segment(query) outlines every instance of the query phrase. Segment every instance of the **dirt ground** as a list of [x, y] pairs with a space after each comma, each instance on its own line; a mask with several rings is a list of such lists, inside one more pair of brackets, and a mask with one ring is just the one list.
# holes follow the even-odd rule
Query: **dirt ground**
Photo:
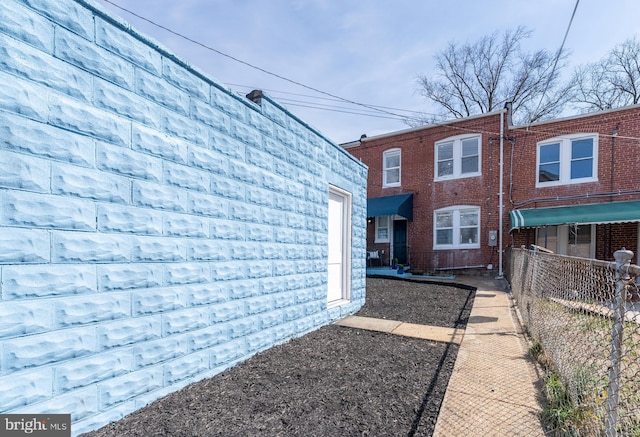
[[[87, 437], [124, 436], [431, 436], [458, 351], [458, 346], [382, 333], [329, 325], [301, 337], [271, 348], [212, 378], [195, 383], [156, 401], [116, 422], [83, 436]], [[474, 290], [441, 285], [370, 277], [367, 281], [367, 302], [357, 315], [449, 327], [465, 327], [473, 302]]]

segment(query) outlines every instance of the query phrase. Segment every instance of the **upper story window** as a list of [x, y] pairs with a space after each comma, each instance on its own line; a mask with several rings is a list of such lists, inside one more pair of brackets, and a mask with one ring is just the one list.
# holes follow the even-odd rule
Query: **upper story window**
[[441, 209], [434, 211], [434, 249], [456, 249], [479, 248], [480, 220], [480, 208], [472, 206], [456, 206]]
[[445, 139], [435, 144], [435, 180], [443, 180], [476, 176], [480, 175], [481, 135], [463, 135]]
[[537, 157], [537, 175], [536, 186], [540, 187], [558, 185], [597, 181], [597, 164], [598, 138], [596, 134], [583, 134], [551, 139], [538, 144]]
[[401, 185], [401, 153], [400, 149], [391, 149], [383, 152], [383, 187], [395, 187]]

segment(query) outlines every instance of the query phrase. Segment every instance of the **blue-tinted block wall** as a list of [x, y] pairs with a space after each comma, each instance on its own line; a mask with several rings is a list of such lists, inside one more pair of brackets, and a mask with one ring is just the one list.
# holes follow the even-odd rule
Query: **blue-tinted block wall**
[[[265, 348], [303, 334], [361, 308], [365, 294], [366, 167], [266, 95], [255, 101], [237, 96], [90, 1], [81, 0], [5, 0], [0, 3], [0, 185], [0, 413], [72, 413], [73, 435], [97, 428], [187, 384], [214, 375]], [[327, 307], [327, 210], [330, 185], [352, 193], [351, 302]]]

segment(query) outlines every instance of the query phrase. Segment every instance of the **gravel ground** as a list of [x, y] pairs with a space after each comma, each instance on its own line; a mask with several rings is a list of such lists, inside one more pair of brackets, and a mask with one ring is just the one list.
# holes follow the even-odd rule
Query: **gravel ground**
[[[432, 435], [438, 413], [458, 351], [458, 346], [387, 334], [330, 325], [288, 342], [271, 348], [214, 377], [190, 385], [98, 430], [82, 435], [87, 437], [124, 436], [425, 436]], [[367, 303], [357, 315], [449, 327], [462, 327], [466, 325], [475, 294], [473, 290], [441, 285], [370, 277], [367, 281]]]

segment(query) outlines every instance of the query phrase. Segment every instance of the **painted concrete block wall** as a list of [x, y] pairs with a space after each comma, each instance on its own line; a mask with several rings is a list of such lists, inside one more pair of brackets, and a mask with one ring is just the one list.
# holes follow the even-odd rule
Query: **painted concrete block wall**
[[[257, 352], [317, 328], [358, 309], [364, 303], [366, 234], [366, 167], [265, 95], [258, 103], [238, 97], [91, 2], [80, 0], [5, 0], [0, 3], [0, 185], [0, 413], [72, 413], [73, 434], [97, 428], [190, 383], [214, 375]], [[330, 184], [353, 194], [352, 241], [352, 299], [348, 304], [327, 308], [327, 209]]]

